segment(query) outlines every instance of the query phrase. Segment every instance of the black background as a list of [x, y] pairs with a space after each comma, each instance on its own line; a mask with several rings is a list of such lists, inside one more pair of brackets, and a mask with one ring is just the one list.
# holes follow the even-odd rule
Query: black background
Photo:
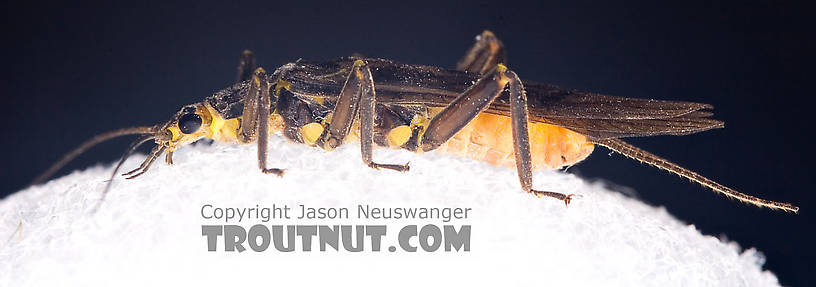
[[[584, 3], [527, 5], [499, 1], [450, 3], [403, 3], [397, 6], [343, 1], [326, 3], [282, 2], [257, 6], [249, 3], [206, 5], [198, 1], [184, 4], [144, 3], [129, 5], [98, 3], [46, 5], [35, 0], [7, 5], [7, 24], [4, 29], [1, 121], [3, 139], [1, 196], [15, 192], [66, 152], [96, 133], [126, 126], [150, 125], [167, 120], [180, 106], [198, 101], [233, 82], [239, 53], [246, 48], [256, 51], [260, 64], [270, 69], [297, 59], [323, 60], [355, 53], [413, 63], [452, 67], [482, 29], [494, 30], [509, 50], [509, 66], [525, 79], [620, 96], [704, 102], [715, 105], [715, 117], [726, 122], [726, 128], [683, 137], [670, 136], [630, 139], [633, 144], [669, 159], [738, 190], [764, 198], [795, 203], [802, 208], [798, 215], [758, 208], [732, 201], [680, 178], [598, 148], [588, 160], [568, 170], [590, 179], [601, 178], [635, 189], [642, 200], [666, 208], [677, 217], [716, 237], [723, 235], [745, 247], [756, 247], [768, 256], [766, 267], [776, 273], [784, 285], [814, 285], [813, 214], [816, 209], [810, 177], [813, 91], [808, 87], [814, 77], [811, 53], [815, 52], [807, 19], [816, 16], [810, 8], [784, 1], [760, 4], [668, 4], [642, 3], [614, 4]], [[113, 162], [131, 138], [104, 143], [68, 166], [61, 174], [100, 162]]]

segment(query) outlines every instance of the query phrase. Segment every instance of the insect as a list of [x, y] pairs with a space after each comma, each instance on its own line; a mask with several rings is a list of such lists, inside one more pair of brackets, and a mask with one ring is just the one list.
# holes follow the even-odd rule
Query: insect
[[409, 164], [379, 163], [373, 160], [372, 151], [374, 145], [423, 152], [437, 150], [516, 168], [521, 188], [539, 197], [551, 197], [569, 204], [574, 195], [532, 189], [532, 173], [534, 169], [553, 169], [574, 164], [585, 159], [598, 144], [626, 156], [682, 176], [732, 198], [759, 206], [796, 212], [799, 208], [788, 203], [770, 201], [738, 192], [669, 161], [633, 146], [620, 139], [626, 137], [666, 135], [685, 135], [722, 127], [724, 123], [710, 118], [712, 106], [700, 103], [616, 97], [560, 88], [553, 85], [524, 81], [504, 65], [506, 57], [503, 43], [491, 31], [484, 31], [453, 70], [430, 66], [401, 64], [387, 59], [349, 57], [323, 62], [298, 61], [283, 65], [270, 74], [256, 66], [253, 52], [245, 51], [241, 56], [236, 84], [213, 94], [201, 102], [182, 107], [169, 121], [152, 126], [133, 127], [103, 133], [87, 141], [61, 159], [33, 182], [41, 183], [65, 164], [94, 145], [115, 137], [127, 135], [140, 135], [123, 154], [110, 177], [112, 181], [124, 161], [142, 144], [153, 141], [157, 144], [139, 167], [122, 175], [130, 179], [145, 173], [163, 153], [168, 164], [172, 164], [173, 152], [180, 147], [203, 138], [230, 143], [257, 143], [258, 166], [263, 173], [283, 176], [285, 170], [267, 163], [268, 134], [278, 132], [292, 141], [331, 150], [346, 142], [359, 141], [364, 164], [372, 168], [408, 172]]

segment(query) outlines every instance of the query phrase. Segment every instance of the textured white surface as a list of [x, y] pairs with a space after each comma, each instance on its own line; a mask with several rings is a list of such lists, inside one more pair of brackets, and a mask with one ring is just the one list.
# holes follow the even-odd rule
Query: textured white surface
[[[134, 180], [117, 179], [97, 214], [90, 213], [104, 186], [112, 166], [90, 168], [17, 193], [0, 203], [0, 286], [132, 285], [180, 283], [184, 286], [259, 283], [344, 283], [413, 285], [425, 282], [486, 285], [612, 286], [778, 286], [777, 278], [769, 271], [762, 271], [762, 256], [752, 249], [741, 252], [737, 244], [702, 235], [692, 226], [676, 221], [661, 208], [652, 207], [574, 176], [557, 172], [537, 172], [534, 181], [537, 188], [583, 195], [567, 208], [559, 200], [537, 199], [520, 191], [514, 171], [468, 160], [433, 154], [417, 155], [402, 151], [375, 150], [375, 160], [386, 163], [411, 162], [412, 171], [404, 174], [366, 169], [361, 163], [357, 145], [345, 145], [333, 153], [285, 142], [278, 136], [271, 137], [271, 164], [288, 169], [284, 178], [261, 174], [256, 168], [255, 147], [200, 144], [177, 151], [173, 167], [158, 161], [148, 173]], [[396, 207], [473, 207], [469, 220], [452, 221], [450, 225], [472, 224], [471, 252], [351, 253], [343, 251], [282, 253], [277, 251], [232, 253], [206, 251], [206, 238], [201, 235], [201, 225], [224, 223], [200, 218], [201, 205], [208, 203], [223, 207], [251, 207], [277, 204], [350, 207], [362, 204]], [[389, 224], [387, 240], [393, 241], [395, 230], [406, 224], [443, 224], [437, 220], [417, 220], [370, 221], [353, 218], [346, 220], [275, 220], [265, 224]], [[137, 166], [143, 157], [135, 156], [124, 165], [125, 170]], [[239, 224], [247, 228], [260, 221], [246, 221]]]

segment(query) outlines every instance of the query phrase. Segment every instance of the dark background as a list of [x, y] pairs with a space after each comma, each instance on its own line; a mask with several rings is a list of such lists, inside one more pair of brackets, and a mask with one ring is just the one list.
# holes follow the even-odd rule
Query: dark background
[[[809, 7], [783, 1], [761, 4], [609, 4], [587, 3], [521, 5], [502, 1], [450, 3], [405, 3], [395, 7], [342, 1], [335, 3], [284, 2], [258, 6], [246, 2], [235, 6], [155, 3], [126, 6], [108, 3], [47, 5], [29, 0], [33, 4], [7, 3], [7, 23], [3, 29], [2, 78], [2, 197], [18, 190], [67, 151], [99, 132], [133, 125], [150, 125], [167, 120], [180, 106], [200, 100], [234, 81], [238, 54], [246, 48], [255, 50], [260, 64], [270, 69], [299, 58], [320, 60], [357, 53], [412, 63], [452, 67], [482, 29], [494, 30], [509, 50], [509, 66], [525, 79], [620, 96], [704, 102], [715, 105], [715, 118], [726, 121], [726, 128], [683, 137], [669, 136], [631, 139], [632, 143], [741, 191], [764, 198], [795, 203], [802, 208], [798, 215], [753, 207], [730, 200], [680, 178], [598, 148], [592, 158], [568, 170], [590, 179], [601, 178], [635, 189], [642, 200], [668, 209], [670, 213], [711, 235], [724, 236], [746, 247], [756, 247], [768, 256], [766, 267], [776, 273], [784, 285], [814, 285], [813, 215], [816, 210], [810, 174], [812, 121], [811, 88], [814, 46], [807, 19], [816, 16]], [[62, 173], [116, 160], [131, 138], [100, 145], [68, 166]]]

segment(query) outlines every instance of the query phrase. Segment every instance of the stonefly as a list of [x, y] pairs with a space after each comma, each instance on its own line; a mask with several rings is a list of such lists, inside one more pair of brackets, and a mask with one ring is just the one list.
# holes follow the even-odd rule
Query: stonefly
[[[213, 94], [201, 102], [185, 106], [167, 123], [111, 131], [95, 136], [69, 153], [34, 180], [34, 184], [43, 182], [68, 162], [94, 145], [122, 135], [140, 135], [123, 154], [111, 176], [111, 182], [122, 164], [140, 145], [152, 140], [157, 144], [139, 167], [122, 175], [130, 179], [145, 173], [158, 157], [164, 153], [166, 162], [171, 165], [173, 152], [179, 147], [204, 138], [230, 143], [257, 143], [259, 168], [264, 173], [283, 176], [285, 170], [267, 165], [268, 137], [269, 133], [281, 133], [289, 140], [331, 150], [346, 142], [360, 141], [363, 164], [373, 168], [408, 172], [409, 164], [378, 163], [372, 159], [373, 144], [419, 152], [435, 150], [488, 162], [495, 165], [515, 166], [522, 189], [539, 197], [547, 196], [569, 203], [574, 195], [532, 189], [532, 171], [536, 169], [554, 169], [574, 164], [586, 158], [598, 144], [626, 156], [679, 175], [734, 199], [759, 206], [797, 213], [798, 207], [788, 203], [770, 201], [738, 192], [669, 161], [621, 141], [623, 137], [690, 134], [723, 127], [723, 122], [710, 119], [712, 106], [700, 103], [616, 97], [560, 88], [553, 85], [523, 81], [503, 64], [506, 58], [503, 44], [492, 32], [484, 31], [453, 70], [431, 66], [402, 64], [391, 60], [351, 56], [324, 62], [298, 61], [281, 66], [271, 74], [256, 66], [253, 52], [245, 51], [241, 56], [236, 84]], [[109, 181], [102, 198], [111, 186]]]

